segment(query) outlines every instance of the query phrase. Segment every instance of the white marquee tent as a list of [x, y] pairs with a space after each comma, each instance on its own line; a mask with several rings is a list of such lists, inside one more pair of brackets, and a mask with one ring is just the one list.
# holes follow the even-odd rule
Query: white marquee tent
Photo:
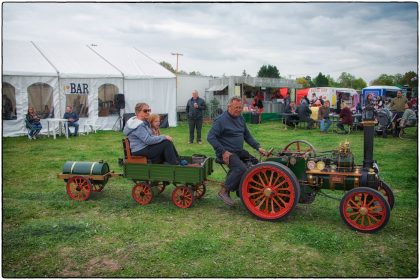
[[[80, 116], [80, 127], [83, 132], [85, 122], [97, 125], [104, 130], [114, 129], [119, 114], [134, 112], [134, 107], [137, 102], [145, 102], [149, 103], [154, 112], [168, 114], [169, 126], [176, 126], [176, 83], [175, 76], [156, 62], [135, 48], [118, 46], [117, 47], [93, 46], [70, 44], [11, 41], [5, 40], [3, 44], [3, 80], [2, 89], [3, 95], [7, 94], [15, 102], [13, 118], [5, 120], [3, 115], [3, 136], [16, 136], [26, 134], [24, 119], [27, 108], [30, 104], [42, 115], [44, 109], [56, 118], [62, 117], [66, 106], [71, 105]], [[126, 103], [125, 110], [118, 110], [116, 98], [118, 94], [124, 94]], [[42, 122], [45, 133], [46, 122], [43, 118]]]
[[130, 113], [134, 112], [135, 104], [139, 102], [139, 98], [141, 95], [141, 101], [148, 103], [152, 109], [152, 113], [168, 114], [168, 118], [169, 126], [176, 126], [176, 84], [175, 75], [136, 48], [109, 46], [95, 46], [90, 48], [117, 68], [123, 74], [124, 80], [124, 92], [129, 93], [125, 97], [125, 111]]
[[[18, 136], [26, 133], [24, 118], [27, 111], [28, 103], [28, 94], [27, 89], [34, 85], [42, 84], [50, 98], [52, 94], [53, 104], [55, 108], [59, 108], [58, 95], [58, 73], [36, 49], [31, 42], [3, 41], [2, 93], [10, 98], [13, 108], [12, 119], [8, 120], [3, 120], [3, 136]], [[42, 120], [43, 127], [46, 127], [46, 123]]]

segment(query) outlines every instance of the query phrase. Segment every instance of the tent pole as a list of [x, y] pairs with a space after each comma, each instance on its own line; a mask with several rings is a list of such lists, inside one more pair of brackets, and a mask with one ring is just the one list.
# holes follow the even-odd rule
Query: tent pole
[[[41, 55], [49, 64], [53, 67], [57, 74], [58, 88], [59, 104], [58, 111], [60, 117], [61, 115], [61, 102], [60, 85], [60, 74], [59, 70], [55, 66], [46, 56], [36, 44], [32, 41], [30, 41], [30, 42]], [[54, 117], [56, 117], [56, 114], [54, 109]]]

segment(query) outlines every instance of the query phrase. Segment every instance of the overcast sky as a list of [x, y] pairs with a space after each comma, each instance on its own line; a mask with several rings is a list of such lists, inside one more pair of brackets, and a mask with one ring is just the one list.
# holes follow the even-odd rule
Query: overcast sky
[[179, 68], [187, 72], [198, 71], [207, 75], [241, 75], [244, 69], [252, 76], [256, 76], [261, 66], [269, 64], [278, 67], [281, 76], [294, 78], [307, 75], [314, 77], [320, 72], [331, 75], [335, 80], [343, 71], [362, 78], [368, 83], [383, 73], [392, 74], [417, 71], [418, 49], [417, 35], [418, 31], [417, 2], [395, 3], [229, 3], [3, 3], [3, 38], [16, 40], [49, 41], [127, 45], [139, 48], [157, 61], [167, 61], [176, 67], [176, 58], [171, 52], [183, 53], [179, 60]]

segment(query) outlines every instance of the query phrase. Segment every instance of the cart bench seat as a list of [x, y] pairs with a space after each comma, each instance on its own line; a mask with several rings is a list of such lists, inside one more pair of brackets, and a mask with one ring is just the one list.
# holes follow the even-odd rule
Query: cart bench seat
[[137, 163], [146, 164], [148, 163], [147, 158], [148, 157], [142, 156], [135, 156], [131, 154], [130, 143], [128, 138], [124, 138], [126, 139], [122, 139], [123, 146], [124, 150], [124, 161], [127, 163]]

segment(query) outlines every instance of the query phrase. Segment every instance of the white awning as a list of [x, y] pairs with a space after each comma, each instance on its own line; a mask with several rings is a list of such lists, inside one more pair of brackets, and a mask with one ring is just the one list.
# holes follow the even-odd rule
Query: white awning
[[227, 86], [227, 84], [222, 84], [224, 85], [215, 85], [211, 87], [208, 89], [206, 90], [209, 91], [220, 91], [224, 90]]

